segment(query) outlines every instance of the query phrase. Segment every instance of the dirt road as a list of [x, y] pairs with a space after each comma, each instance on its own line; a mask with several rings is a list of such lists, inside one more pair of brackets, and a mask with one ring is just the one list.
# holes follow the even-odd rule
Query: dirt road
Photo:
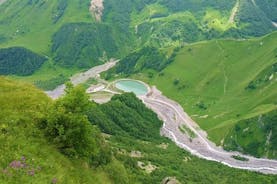
[[237, 0], [237, 1], [233, 9], [232, 10], [231, 15], [230, 15], [228, 23], [229, 23], [233, 24], [235, 20], [235, 18], [239, 10], [240, 2], [240, 0]]
[[[108, 70], [114, 66], [115, 66], [118, 61], [112, 60], [102, 65], [96, 66], [85, 72], [81, 73], [75, 75], [70, 79], [74, 86], [85, 82], [89, 79], [95, 77], [101, 73]], [[55, 99], [59, 98], [60, 96], [64, 94], [65, 85], [64, 84], [59, 86], [58, 87], [51, 91], [46, 91], [46, 94], [52, 98]]]

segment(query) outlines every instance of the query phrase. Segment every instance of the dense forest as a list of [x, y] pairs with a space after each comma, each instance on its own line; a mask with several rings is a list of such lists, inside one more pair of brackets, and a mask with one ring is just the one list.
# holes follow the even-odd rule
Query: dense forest
[[115, 74], [119, 74], [122, 76], [127, 77], [131, 75], [131, 74], [135, 74], [146, 70], [152, 70], [158, 72], [162, 71], [164, 68], [174, 61], [174, 59], [177, 53], [180, 49], [180, 47], [176, 47], [173, 51], [171, 55], [168, 57], [160, 50], [154, 47], [145, 47], [141, 49], [128, 55], [124, 58], [120, 60], [118, 65], [110, 70], [105, 74], [105, 78], [108, 79]]
[[118, 50], [118, 48], [112, 36], [112, 31], [110, 27], [103, 24], [74, 23], [64, 25], [58, 32], [54, 34], [53, 39], [53, 43], [52, 50], [55, 56], [54, 58], [55, 62], [62, 66], [68, 67], [72, 67], [87, 68], [94, 66], [103, 62], [107, 60], [107, 58], [116, 57]]
[[146, 141], [151, 141], [156, 139], [160, 137], [159, 132], [162, 122], [158, 119], [156, 114], [147, 108], [145, 106], [140, 100], [138, 100], [134, 94], [130, 93], [131, 94], [117, 95], [113, 96], [110, 102], [99, 106], [95, 104], [95, 107], [89, 112], [88, 116], [89, 120], [100, 127], [101, 130], [107, 134], [127, 136]]
[[5, 75], [13, 74], [18, 75], [30, 75], [35, 71], [42, 66], [43, 63], [47, 60], [46, 58], [35, 53], [29, 50], [22, 47], [14, 47], [10, 48], [0, 49], [0, 74]]

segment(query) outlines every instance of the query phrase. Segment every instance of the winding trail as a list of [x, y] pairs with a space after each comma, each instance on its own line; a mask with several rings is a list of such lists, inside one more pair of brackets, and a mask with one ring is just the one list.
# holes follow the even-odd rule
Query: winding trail
[[233, 24], [235, 20], [235, 18], [238, 12], [239, 12], [240, 0], [237, 0], [237, 1], [234, 7], [233, 8], [230, 16], [228, 22], [229, 23]]

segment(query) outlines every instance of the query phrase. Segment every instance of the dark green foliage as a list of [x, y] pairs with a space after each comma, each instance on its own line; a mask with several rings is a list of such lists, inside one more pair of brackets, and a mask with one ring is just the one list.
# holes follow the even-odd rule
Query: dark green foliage
[[41, 89], [46, 90], [52, 90], [54, 89], [59, 85], [63, 84], [69, 80], [69, 79], [62, 74], [60, 74], [60, 75], [54, 78], [52, 78], [48, 80], [39, 80], [34, 82], [34, 85]]
[[264, 13], [259, 7], [255, 6], [251, 0], [244, 0], [246, 1], [241, 1], [240, 10], [238, 14], [238, 21], [240, 28], [242, 29], [238, 31], [242, 33], [240, 34], [243, 36], [251, 35], [252, 36], [260, 36], [270, 32], [274, 30], [274, 27], [270, 19], [264, 15]]
[[56, 8], [53, 12], [52, 19], [53, 23], [57, 23], [63, 15], [67, 7], [67, 0], [58, 0], [58, 3]]
[[31, 51], [21, 47], [12, 47], [10, 48], [0, 49], [0, 74], [5, 75], [13, 74], [18, 75], [30, 75], [35, 72], [38, 68], [40, 68], [43, 63], [47, 60], [46, 58], [35, 53]]
[[174, 79], [173, 83], [174, 85], [178, 85], [180, 81], [178, 80], [180, 79]]
[[202, 10], [208, 7], [212, 7], [218, 10], [228, 10], [232, 8], [236, 1], [234, 0], [201, 0], [197, 1], [193, 0], [162, 0], [159, 2], [169, 8], [172, 12], [181, 11], [191, 11], [193, 12]]
[[140, 72], [145, 69], [152, 69], [157, 71], [161, 71], [164, 68], [171, 62], [172, 62], [172, 58], [168, 59], [167, 59], [165, 55], [156, 48], [154, 47], [145, 47], [143, 48], [137, 52], [132, 53], [120, 61], [119, 63], [111, 72], [119, 73], [123, 74], [128, 75], [135, 73]]
[[41, 122], [39, 126], [44, 132], [46, 137], [64, 154], [70, 157], [81, 158], [86, 160], [94, 165], [106, 164], [110, 161], [111, 155], [109, 152], [109, 148], [106, 146], [104, 141], [100, 134], [100, 131], [89, 122], [85, 114], [89, 108], [90, 104], [89, 99], [84, 90], [81, 86], [73, 88], [72, 84], [68, 83], [66, 90], [66, 96], [56, 101], [53, 107], [49, 110], [48, 114]]
[[[264, 86], [269, 83], [270, 83], [270, 80], [275, 80], [274, 79], [274, 78], [274, 76], [277, 71], [277, 63], [272, 64], [274, 65], [268, 67], [264, 70], [262, 72], [261, 71], [259, 75], [255, 77], [255, 79], [251, 81], [245, 89], [248, 90], [254, 90], [258, 88], [260, 88]], [[272, 77], [273, 77], [272, 79], [269, 78]]]
[[231, 150], [238, 150], [259, 157], [266, 155], [271, 158], [277, 158], [276, 151], [277, 153], [277, 111], [275, 110], [266, 114], [255, 117], [248, 119], [239, 121], [235, 126], [235, 127], [229, 134], [226, 139], [224, 143], [224, 148]]
[[[173, 52], [168, 59], [164, 53], [163, 53], [158, 49], [154, 47], [147, 46], [136, 52], [134, 52], [130, 54], [123, 59], [119, 61], [119, 64], [118, 64], [113, 68], [107, 72], [106, 71], [105, 78], [107, 79], [111, 78], [113, 74], [120, 74], [123, 76], [129, 76], [129, 75], [141, 72], [144, 70], [153, 70], [159, 72], [163, 70], [166, 67], [173, 62], [176, 56], [180, 49], [180, 47], [176, 47], [173, 51]], [[154, 76], [154, 73], [151, 71], [148, 72], [148, 77], [151, 78]]]
[[231, 156], [234, 158], [241, 161], [247, 161], [250, 160], [244, 157], [242, 157], [238, 155], [233, 155], [235, 156]]
[[73, 23], [64, 25], [53, 37], [53, 43], [52, 50], [55, 56], [55, 62], [62, 66], [69, 67], [75, 66], [81, 68], [86, 68], [94, 66], [101, 63], [100, 58], [105, 57], [109, 58], [115, 56], [118, 50], [115, 42], [112, 35], [112, 30], [108, 26], [103, 24], [89, 23]]
[[[167, 44], [169, 38], [171, 41], [190, 42], [194, 42], [198, 40], [201, 40], [204, 36], [202, 35], [206, 34], [211, 37], [209, 33], [205, 33], [199, 29], [197, 24], [193, 21], [192, 20], [190, 21], [184, 22], [177, 20], [172, 20], [174, 21], [170, 21], [165, 24], [162, 21], [158, 21], [151, 23], [147, 22], [143, 23], [138, 26], [138, 35], [142, 37], [146, 40], [151, 39], [152, 44], [156, 44], [159, 46], [164, 46], [162, 45]], [[153, 34], [156, 36], [153, 38], [148, 38], [147, 36]], [[164, 24], [164, 26], [159, 26], [162, 24]], [[214, 37], [219, 35], [213, 35], [213, 37]]]
[[273, 0], [255, 0], [256, 4], [260, 7], [267, 16], [270, 19], [275, 22], [277, 22], [277, 1]]
[[109, 22], [114, 25], [114, 26], [125, 34], [129, 34], [129, 30], [130, 16], [131, 13], [133, 8], [132, 1], [128, 0], [115, 0], [117, 1], [111, 0], [113, 1], [104, 1], [104, 6], [105, 6], [103, 18], [104, 20]]
[[196, 105], [199, 109], [203, 110], [207, 110], [207, 107], [205, 103], [201, 101], [196, 104]]
[[133, 93], [127, 93], [122, 95], [115, 95], [111, 101], [98, 107], [91, 108], [88, 115], [89, 119], [93, 124], [97, 124], [103, 132], [114, 135], [123, 135], [128, 136], [139, 139], [146, 140], [154, 140], [160, 136], [157, 130], [161, 127], [162, 123], [157, 117], [158, 116], [145, 106]]

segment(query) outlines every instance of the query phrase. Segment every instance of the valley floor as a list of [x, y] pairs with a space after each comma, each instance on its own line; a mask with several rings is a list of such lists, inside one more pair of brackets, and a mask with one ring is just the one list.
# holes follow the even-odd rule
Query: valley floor
[[[219, 162], [230, 167], [260, 172], [267, 174], [277, 174], [277, 160], [261, 159], [249, 156], [236, 152], [228, 152], [217, 146], [209, 140], [208, 140], [206, 132], [201, 129], [184, 111], [182, 107], [177, 103], [163, 96], [161, 92], [153, 86], [149, 91], [147, 95], [139, 96], [139, 98], [163, 120], [164, 124], [161, 130], [161, 134], [169, 138], [173, 141], [180, 147], [188, 151], [192, 154], [201, 158], [208, 160]], [[102, 65], [94, 67], [86, 72], [75, 75], [71, 79], [72, 83], [76, 85], [84, 82], [93, 77], [97, 77], [102, 72], [107, 70], [115, 65], [117, 61], [112, 61]], [[50, 97], [55, 99], [63, 95], [65, 86], [63, 85], [56, 88], [55, 90], [46, 92]], [[99, 91], [105, 92], [118, 93], [118, 91], [114, 91], [109, 85], [103, 88], [99, 88]]]
[[[161, 131], [162, 135], [163, 135], [169, 138], [173, 141], [180, 147], [203, 159], [219, 162], [230, 167], [260, 172], [268, 174], [277, 174], [277, 161], [268, 159], [261, 159], [249, 156], [236, 152], [229, 152], [224, 150], [208, 140], [206, 132], [200, 129], [200, 127], [184, 112], [182, 107], [177, 103], [163, 96], [161, 92], [154, 87], [150, 92], [150, 95], [141, 97], [144, 103], [155, 112], [157, 113], [164, 123]], [[243, 160], [234, 159], [240, 157], [246, 160]], [[188, 127], [182, 132], [182, 127]], [[192, 133], [188, 132], [192, 130]]]

